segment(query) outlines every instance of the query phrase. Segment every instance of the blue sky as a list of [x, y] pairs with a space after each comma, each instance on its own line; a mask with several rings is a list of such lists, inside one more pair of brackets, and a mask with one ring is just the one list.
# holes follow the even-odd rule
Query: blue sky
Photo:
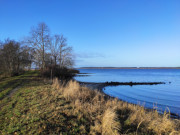
[[4, 40], [8, 37], [17, 40], [21, 40], [26, 36], [28, 36], [31, 27], [36, 25], [40, 22], [45, 22], [49, 27], [51, 31], [51, 34], [63, 34], [68, 40], [68, 44], [73, 47], [74, 52], [76, 56], [76, 67], [89, 66], [110, 66], [121, 67], [142, 66], [146, 67], [159, 66], [169, 66], [174, 67], [180, 66], [180, 0], [103, 0], [28, 0], [0, 0], [0, 40]]

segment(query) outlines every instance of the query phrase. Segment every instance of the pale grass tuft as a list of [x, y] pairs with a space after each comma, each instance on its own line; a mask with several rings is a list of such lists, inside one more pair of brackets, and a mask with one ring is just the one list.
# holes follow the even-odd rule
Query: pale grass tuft
[[74, 103], [74, 107], [73, 105], [75, 112], [79, 112], [82, 108], [82, 105], [79, 99], [76, 99]]
[[79, 89], [80, 91], [80, 85], [75, 81], [73, 81], [71, 80], [64, 89], [63, 93], [64, 97], [68, 100], [72, 100], [75, 101], [75, 99], [79, 96], [80, 92]]
[[60, 83], [58, 79], [59, 78], [55, 78], [54, 80], [53, 78], [53, 82], [52, 86], [56, 89], [60, 89], [61, 88]]
[[169, 134], [170, 135], [180, 135], [180, 132], [176, 131], [174, 131]]
[[120, 128], [120, 123], [118, 121], [116, 112], [112, 109], [110, 108], [108, 108], [104, 113], [102, 120], [102, 134], [107, 135], [117, 135], [121, 127]]
[[153, 119], [151, 121], [149, 124], [149, 127], [148, 128], [152, 130], [156, 133], [160, 135], [163, 134], [168, 134], [172, 133], [172, 134], [176, 132], [174, 129], [175, 129], [174, 125], [176, 124], [171, 120], [169, 115], [171, 114], [164, 112], [164, 114], [161, 118], [160, 116]]
[[115, 99], [111, 99], [107, 100], [105, 105], [108, 109], [109, 106], [110, 108], [117, 109], [118, 107], [118, 101], [116, 97]]
[[131, 116], [130, 114], [129, 119], [131, 123], [139, 125], [139, 123], [141, 123], [146, 120], [146, 121], [150, 121], [149, 120], [148, 114], [147, 116], [146, 113], [144, 109], [144, 107], [136, 107], [136, 110], [132, 111]]

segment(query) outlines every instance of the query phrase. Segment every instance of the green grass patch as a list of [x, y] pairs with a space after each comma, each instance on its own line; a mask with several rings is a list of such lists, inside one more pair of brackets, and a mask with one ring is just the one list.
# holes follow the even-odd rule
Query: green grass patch
[[[0, 113], [0, 134], [84, 134], [87, 132], [85, 128], [82, 128], [82, 123], [88, 121], [84, 118], [78, 119], [79, 114], [75, 114], [72, 108], [71, 103], [66, 101], [62, 95], [55, 97], [52, 95], [53, 90], [50, 84], [41, 80], [27, 79], [22, 85], [11, 97], [6, 97], [1, 100], [0, 103], [1, 108]], [[28, 73], [20, 77], [32, 76], [32, 73]], [[37, 72], [35, 75], [38, 76]]]
[[39, 71], [27, 71], [23, 74], [18, 76], [10, 77], [5, 78], [0, 81], [0, 100], [2, 99], [12, 91], [12, 90], [20, 85], [29, 79], [33, 79], [31, 78], [36, 77], [39, 75]]

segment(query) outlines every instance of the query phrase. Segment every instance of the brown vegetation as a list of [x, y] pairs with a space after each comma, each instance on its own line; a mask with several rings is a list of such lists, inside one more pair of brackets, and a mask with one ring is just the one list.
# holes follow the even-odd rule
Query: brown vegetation
[[43, 70], [41, 70], [41, 76], [47, 78], [52, 78], [56, 77], [60, 79], [61, 80], [69, 80], [73, 78], [71, 77], [74, 77], [78, 72], [79, 74], [79, 71], [71, 68], [71, 69], [63, 67], [64, 68], [61, 68], [57, 66], [49, 66], [47, 67]]
[[165, 111], [164, 115], [160, 115], [157, 111], [147, 111], [142, 107], [124, 102], [113, 98], [107, 98], [104, 94], [100, 92], [95, 90], [91, 90], [86, 87], [81, 86], [75, 81], [69, 81], [69, 83], [65, 85], [65, 84], [57, 79], [55, 79], [52, 86], [56, 89], [53, 92], [54, 96], [63, 95], [67, 101], [71, 102], [75, 113], [80, 113], [84, 118], [88, 119], [89, 122], [84, 125], [87, 129], [89, 126], [89, 134], [103, 134], [107, 135], [116, 134], [152, 134], [165, 135], [167, 134], [176, 135], [180, 134], [180, 121], [175, 119], [171, 119], [169, 115]]

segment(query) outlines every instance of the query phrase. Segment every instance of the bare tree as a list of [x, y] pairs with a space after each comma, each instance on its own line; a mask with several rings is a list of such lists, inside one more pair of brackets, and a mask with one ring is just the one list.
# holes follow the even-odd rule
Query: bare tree
[[1, 50], [2, 63], [4, 71], [11, 74], [12, 76], [13, 72], [16, 73], [19, 68], [19, 59], [18, 55], [19, 57], [20, 48], [19, 43], [16, 42], [11, 40], [6, 40]]
[[31, 63], [30, 54], [29, 48], [27, 47], [21, 47], [20, 43], [17, 42], [12, 40], [7, 39], [1, 46], [0, 51], [0, 59], [1, 65], [0, 67], [1, 71], [10, 75], [19, 74], [20, 72], [20, 70], [22, 70], [26, 67]]
[[31, 69], [31, 67], [34, 57], [33, 56], [34, 52], [33, 48], [26, 46], [24, 46], [20, 48], [20, 54], [21, 68], [23, 69], [27, 68], [25, 69]]
[[67, 39], [62, 35], [60, 35], [59, 38], [59, 62], [60, 68], [67, 67], [71, 67], [73, 64], [72, 51], [72, 47], [69, 47], [67, 44]]
[[59, 65], [60, 68], [68, 67], [72, 67], [74, 63], [72, 53], [72, 47], [69, 47], [67, 44], [67, 39], [62, 35], [55, 35], [52, 37], [50, 37], [49, 30], [48, 26], [44, 23], [40, 23], [37, 27], [32, 28], [30, 33], [31, 35], [29, 39], [28, 38], [28, 43], [33, 47], [35, 51], [34, 54], [34, 63], [39, 66], [39, 68], [45, 69], [45, 66], [51, 65], [52, 67], [52, 63], [56, 68], [56, 65]]
[[50, 43], [51, 56], [53, 57], [54, 61], [54, 62], [55, 67], [57, 63], [57, 59], [59, 55], [60, 39], [60, 36], [59, 35], [55, 35], [51, 38]]
[[54, 60], [54, 61], [55, 66], [57, 63], [57, 58], [58, 60], [58, 61], [60, 68], [68, 67], [72, 67], [74, 62], [73, 63], [72, 51], [72, 47], [69, 47], [67, 44], [67, 39], [62, 35], [56, 35], [52, 37], [51, 40], [50, 44], [51, 56], [52, 56]]
[[49, 34], [50, 32], [48, 26], [44, 23], [40, 23], [36, 26], [38, 27], [33, 27], [30, 32], [31, 36], [28, 41], [28, 43], [30, 43], [35, 50], [34, 57], [38, 63], [39, 67], [43, 69], [45, 68], [45, 57], [46, 49], [48, 48], [49, 44]]

